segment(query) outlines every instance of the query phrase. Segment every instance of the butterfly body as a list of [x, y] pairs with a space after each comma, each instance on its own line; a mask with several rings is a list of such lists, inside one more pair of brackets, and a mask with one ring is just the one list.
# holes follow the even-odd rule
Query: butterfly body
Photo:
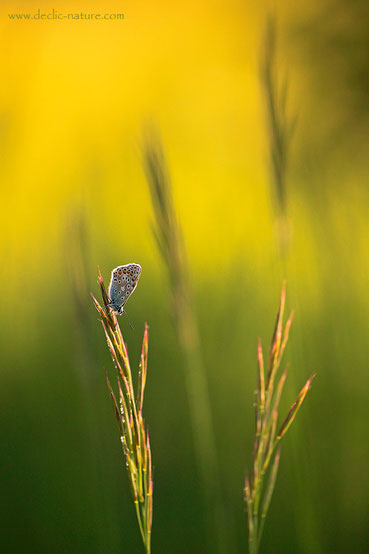
[[110, 299], [110, 306], [116, 311], [118, 315], [122, 315], [124, 311], [124, 306], [136, 287], [141, 274], [141, 265], [134, 263], [130, 263], [128, 264], [116, 267], [112, 272], [108, 292]]

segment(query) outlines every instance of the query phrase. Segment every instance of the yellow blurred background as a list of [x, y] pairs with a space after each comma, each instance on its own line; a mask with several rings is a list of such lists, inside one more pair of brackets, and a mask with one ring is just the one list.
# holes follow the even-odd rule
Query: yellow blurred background
[[[4, 454], [2, 523], [8, 528], [2, 552], [140, 552], [141, 548], [102, 370], [110, 367], [103, 337], [89, 297], [89, 290], [96, 292], [97, 264], [108, 282], [112, 267], [135, 260], [144, 267], [140, 284], [127, 309], [136, 330], [125, 329], [128, 345], [137, 361], [144, 320], [150, 324], [152, 346], [147, 391], [147, 418], [153, 438], [155, 476], [153, 552], [205, 552], [203, 526], [181, 362], [169, 312], [167, 279], [151, 233], [152, 210], [142, 165], [141, 147], [146, 127], [153, 123], [160, 131], [171, 174], [176, 208], [183, 226], [212, 401], [230, 527], [233, 535], [233, 552], [245, 552], [247, 536], [242, 503], [242, 483], [251, 448], [256, 339], [269, 340], [283, 278], [287, 279], [287, 300], [297, 313], [287, 357], [291, 362], [291, 379], [285, 407], [312, 371], [319, 373], [313, 389], [284, 449], [279, 478], [265, 533], [264, 552], [364, 552], [369, 503], [367, 498], [368, 334], [369, 301], [368, 150], [367, 4], [359, 0], [350, 5], [340, 0], [302, 4], [212, 0], [182, 2], [131, 0], [124, 2], [40, 2], [2, 3], [0, 14], [0, 68], [1, 282], [3, 313], [1, 328], [1, 438]], [[276, 14], [278, 33], [278, 74], [289, 78], [288, 110], [298, 118], [291, 149], [287, 183], [287, 213], [290, 236], [288, 252], [282, 260], [279, 252], [268, 147], [265, 100], [260, 83], [260, 59], [266, 19], [269, 12]], [[50, 21], [10, 19], [9, 14], [42, 12], [77, 13], [124, 13], [124, 21]], [[73, 276], [80, 278], [79, 263], [88, 277], [76, 287], [86, 292], [83, 312], [90, 325], [81, 332], [73, 298]], [[90, 340], [92, 347], [80, 377], [81, 351]], [[104, 444], [106, 459], [99, 453], [96, 444]], [[86, 240], [80, 244], [79, 223]], [[173, 452], [173, 437], [181, 437]]]

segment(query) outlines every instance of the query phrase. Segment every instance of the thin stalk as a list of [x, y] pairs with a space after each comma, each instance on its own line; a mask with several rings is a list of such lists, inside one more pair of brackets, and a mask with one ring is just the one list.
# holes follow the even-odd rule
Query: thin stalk
[[209, 548], [213, 548], [215, 534], [219, 551], [228, 552], [232, 549], [227, 545], [226, 528], [226, 517], [221, 493], [218, 457], [214, 432], [206, 371], [203, 362], [196, 316], [193, 303], [186, 252], [181, 229], [172, 200], [171, 182], [159, 139], [151, 137], [145, 142], [143, 155], [145, 170], [151, 196], [154, 216], [153, 232], [159, 252], [166, 267], [171, 289], [173, 313], [180, 346], [185, 363], [185, 378], [196, 457], [203, 486], [207, 512], [213, 514], [213, 525], [208, 530]]
[[[281, 440], [292, 423], [306, 396], [311, 386], [313, 376], [309, 379], [300, 392], [277, 433], [278, 418], [280, 402], [287, 375], [287, 366], [277, 382], [278, 371], [286, 345], [292, 320], [291, 315], [284, 325], [283, 320], [285, 301], [285, 284], [282, 291], [279, 309], [269, 355], [269, 372], [265, 392], [265, 403], [262, 403], [264, 374], [263, 354], [260, 339], [258, 345], [258, 388], [256, 392], [255, 429], [254, 449], [252, 459], [251, 479], [247, 474], [245, 482], [245, 498], [246, 502], [249, 534], [249, 554], [258, 554], [265, 522], [275, 485], [279, 465]], [[267, 475], [269, 475], [268, 482], [264, 482]]]
[[283, 259], [285, 259], [288, 249], [290, 238], [289, 233], [287, 213], [288, 196], [287, 179], [288, 165], [292, 139], [296, 125], [296, 117], [289, 114], [287, 110], [288, 82], [286, 77], [281, 83], [277, 73], [277, 26], [274, 18], [269, 17], [267, 23], [260, 66], [261, 82], [265, 101], [269, 143], [271, 172], [272, 192], [275, 208], [276, 227], [279, 250]]
[[135, 394], [128, 354], [115, 313], [111, 308], [102, 277], [99, 272], [99, 281], [103, 302], [103, 308], [92, 295], [95, 306], [101, 317], [102, 324], [110, 353], [117, 371], [119, 399], [119, 406], [108, 377], [107, 382], [109, 392], [112, 399], [114, 412], [119, 426], [120, 438], [136, 513], [141, 536], [147, 554], [151, 552], [152, 500], [153, 482], [152, 484], [151, 453], [149, 441], [142, 414], [144, 391], [146, 380], [148, 353], [148, 328], [146, 324], [145, 328], [138, 379], [137, 395]]
[[145, 533], [143, 528], [140, 510], [139, 504], [137, 500], [134, 501], [134, 502], [136, 510], [137, 518], [142, 539], [146, 549], [147, 551], [146, 538], [146, 533]]

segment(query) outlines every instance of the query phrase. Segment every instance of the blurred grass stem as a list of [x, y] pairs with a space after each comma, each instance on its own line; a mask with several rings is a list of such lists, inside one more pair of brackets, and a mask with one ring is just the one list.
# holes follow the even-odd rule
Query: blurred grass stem
[[218, 462], [206, 373], [202, 359], [197, 322], [193, 305], [188, 266], [182, 232], [173, 204], [170, 178], [159, 139], [151, 134], [144, 144], [143, 156], [146, 175], [150, 191], [155, 221], [152, 229], [160, 253], [166, 267], [171, 287], [174, 318], [179, 340], [186, 366], [185, 375], [195, 449], [201, 478], [204, 485], [207, 512], [213, 511], [215, 521], [208, 531], [209, 545], [214, 540], [212, 535], [216, 534], [219, 551], [227, 551], [225, 531], [225, 516], [222, 504]]
[[260, 66], [261, 81], [264, 94], [268, 127], [270, 159], [271, 163], [271, 177], [273, 184], [273, 193], [276, 216], [276, 230], [280, 252], [284, 258], [287, 251], [290, 237], [287, 213], [287, 178], [288, 160], [292, 139], [296, 124], [296, 117], [290, 117], [287, 110], [288, 82], [286, 77], [280, 85], [278, 81], [277, 60], [276, 52], [277, 40], [276, 23], [274, 18], [269, 17], [267, 23]]

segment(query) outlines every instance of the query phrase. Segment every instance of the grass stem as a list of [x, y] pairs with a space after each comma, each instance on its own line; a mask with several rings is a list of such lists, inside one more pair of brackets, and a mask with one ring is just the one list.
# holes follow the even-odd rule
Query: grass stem
[[287, 377], [287, 367], [283, 372], [276, 385], [276, 380], [281, 361], [287, 342], [292, 321], [292, 313], [284, 326], [283, 321], [285, 302], [285, 284], [282, 290], [277, 318], [269, 355], [269, 372], [265, 391], [263, 393], [264, 371], [264, 359], [260, 339], [258, 345], [258, 388], [256, 392], [257, 404], [255, 414], [255, 434], [252, 469], [246, 477], [245, 482], [245, 499], [246, 503], [249, 535], [249, 554], [257, 554], [259, 550], [266, 518], [275, 486], [281, 451], [281, 440], [292, 423], [310, 388], [314, 375], [308, 379], [288, 413], [277, 433], [277, 429], [280, 400]]
[[148, 432], [145, 427], [142, 412], [148, 360], [148, 327], [146, 323], [145, 327], [138, 378], [137, 396], [135, 395], [128, 353], [115, 313], [109, 305], [110, 303], [100, 271], [98, 281], [100, 286], [102, 298], [102, 306], [92, 294], [95, 306], [99, 313], [110, 353], [117, 371], [119, 399], [118, 403], [108, 377], [106, 377], [108, 389], [113, 403], [113, 408], [118, 424], [120, 437], [138, 522], [143, 543], [147, 554], [151, 553], [152, 501], [152, 493], [153, 489], [151, 452]]
[[204, 493], [206, 504], [206, 512], [214, 514], [212, 526], [208, 528], [209, 549], [214, 550], [214, 536], [216, 537], [217, 547], [220, 552], [227, 552], [231, 550], [227, 545], [226, 527], [224, 508], [221, 496], [220, 480], [217, 451], [213, 426], [206, 371], [203, 363], [197, 322], [192, 297], [186, 252], [181, 229], [172, 200], [171, 182], [159, 140], [152, 134], [144, 145], [143, 153], [145, 170], [151, 196], [154, 215], [153, 233], [161, 256], [166, 267], [171, 287], [173, 312], [179, 342], [185, 362], [185, 375], [195, 449], [201, 480], [204, 486]]

